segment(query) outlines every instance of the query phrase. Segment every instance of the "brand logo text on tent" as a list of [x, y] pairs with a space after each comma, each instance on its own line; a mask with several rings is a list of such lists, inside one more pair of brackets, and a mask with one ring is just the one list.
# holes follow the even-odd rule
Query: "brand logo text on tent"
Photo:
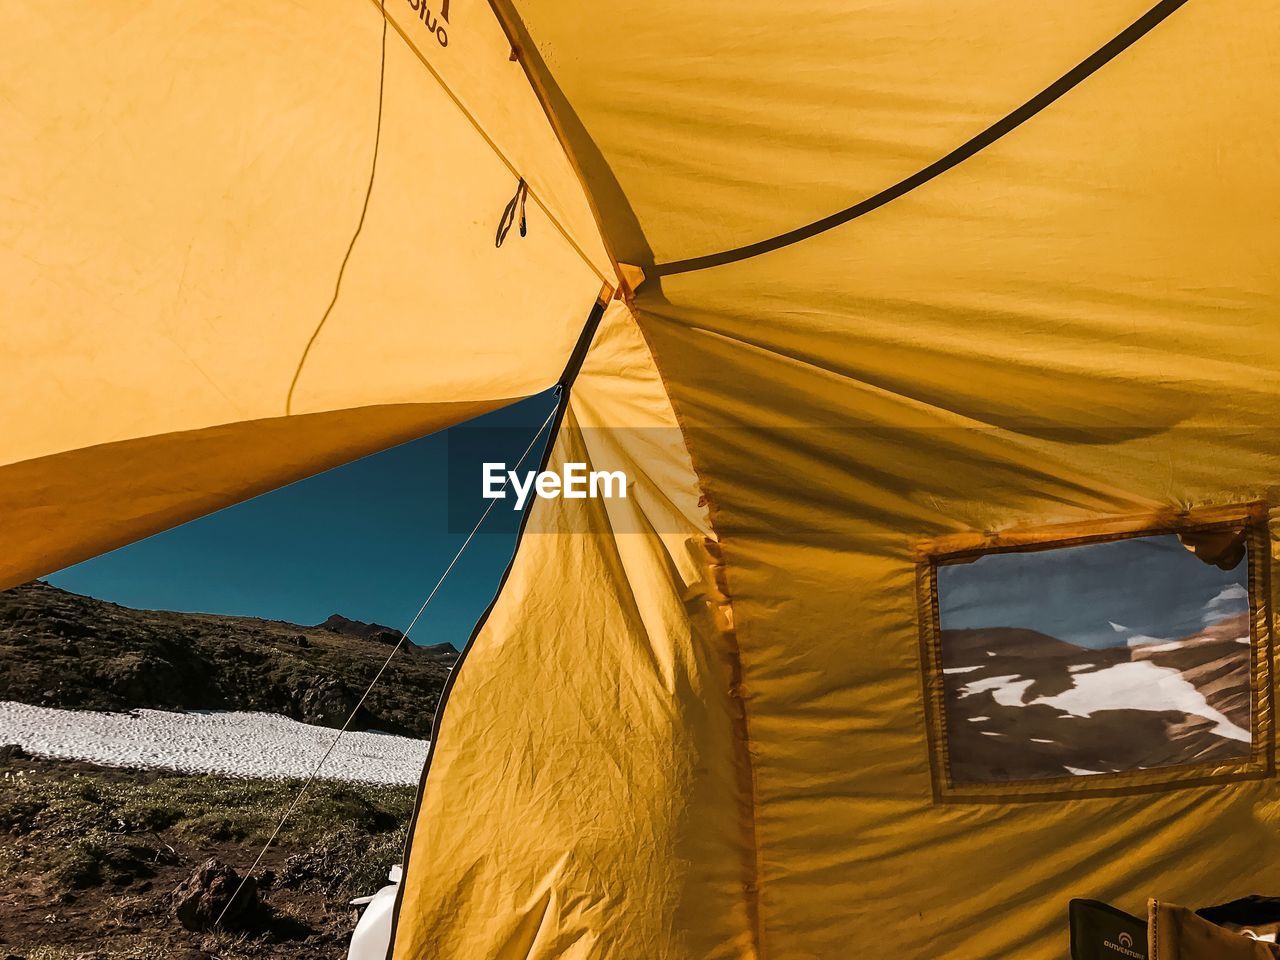
[[1133, 937], [1126, 932], [1122, 932], [1119, 937], [1120, 944], [1104, 938], [1103, 944], [1111, 950], [1128, 957], [1135, 958], [1138, 960], [1145, 960], [1145, 954], [1132, 949], [1133, 943]]
[[526, 471], [522, 477], [517, 470], [508, 470], [505, 463], [485, 462], [483, 466], [483, 495], [485, 499], [506, 499], [508, 486], [514, 490], [513, 510], [523, 509], [531, 492], [544, 499], [627, 498], [628, 479], [624, 471], [589, 471], [585, 462], [566, 462], [559, 473], [553, 470], [541, 471]]
[[428, 6], [428, 0], [408, 0], [409, 5], [427, 28], [435, 37], [442, 47], [448, 47], [448, 34], [446, 28], [449, 22], [449, 16], [450, 0], [440, 0], [439, 17], [434, 16]]

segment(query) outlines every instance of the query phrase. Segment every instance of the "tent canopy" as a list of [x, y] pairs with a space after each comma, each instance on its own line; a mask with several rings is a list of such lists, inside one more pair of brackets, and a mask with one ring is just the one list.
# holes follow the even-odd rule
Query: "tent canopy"
[[[1136, 914], [1148, 896], [1194, 905], [1280, 885], [1271, 722], [1269, 517], [1278, 479], [1280, 158], [1273, 129], [1280, 23], [1264, 2], [1086, 0], [1033, 10], [1024, 3], [721, 2], [569, 5], [543, 0], [337, 0], [308, 8], [218, 0], [95, 11], [55, 4], [13, 5], [0, 14], [1, 324], [3, 571], [8, 585], [549, 386], [561, 376], [597, 300], [614, 293], [570, 391], [550, 460], [626, 470], [634, 486], [627, 500], [537, 502], [498, 600], [473, 639], [440, 716], [406, 861], [393, 958], [623, 958], [1061, 957], [1068, 898], [1109, 899]], [[938, 586], [938, 564], [998, 552], [1178, 533], [1247, 539], [1242, 694], [1160, 720], [1157, 733], [1244, 731], [1228, 744], [1199, 738], [1195, 757], [1031, 781], [957, 782], [959, 700], [1043, 711], [1080, 681], [1008, 692], [1009, 674], [961, 687]], [[493, 234], [521, 179], [528, 185], [527, 236]], [[1112, 651], [1122, 671], [1170, 669], [1157, 657]], [[1112, 582], [1151, 574], [1122, 566]]]

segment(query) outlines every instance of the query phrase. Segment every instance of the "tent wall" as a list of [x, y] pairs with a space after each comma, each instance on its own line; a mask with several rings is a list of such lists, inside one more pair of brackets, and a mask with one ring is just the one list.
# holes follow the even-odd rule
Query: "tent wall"
[[942, 5], [815, 3], [792, 7], [598, 8], [628, 42], [594, 53], [582, 38], [600, 24], [543, 0], [517, 3], [545, 63], [610, 179], [592, 192], [626, 199], [616, 221], [640, 228], [620, 257], [652, 255], [637, 314], [685, 429], [724, 552], [741, 655], [755, 787], [761, 954], [772, 959], [855, 956], [1060, 957], [1065, 949], [1067, 898], [1095, 896], [1137, 913], [1148, 894], [1199, 904], [1279, 885], [1275, 824], [1280, 798], [1273, 778], [1045, 801], [945, 804], [934, 801], [923, 700], [914, 547], [922, 539], [1266, 500], [1274, 505], [1280, 485], [1280, 326], [1276, 230], [1280, 190], [1269, 79], [1280, 74], [1280, 25], [1266, 3], [1189, 2], [1049, 107], [960, 165], [862, 218], [772, 253], [709, 270], [651, 279], [663, 262], [749, 243], [851, 204], [934, 160], [1062, 75], [1146, 11], [1148, 4], [1081, 3], [1029, 13], [1024, 3], [969, 4], [961, 17]]
[[[100, 9], [13, 3], [0, 12], [0, 395], [4, 584], [19, 580], [553, 384], [612, 268], [578, 179], [521, 68], [528, 67], [555, 112], [616, 254], [650, 275], [632, 309], [612, 307], [580, 374], [553, 456], [628, 469], [637, 486], [627, 501], [537, 503], [507, 584], [460, 670], [436, 740], [404, 883], [395, 956], [676, 958], [1061, 957], [1068, 897], [1102, 898], [1135, 912], [1148, 894], [1194, 904], [1280, 885], [1275, 777], [1023, 801], [939, 803], [930, 770], [914, 561], [921, 540], [1262, 501], [1280, 496], [1279, 167], [1273, 129], [1280, 23], [1262, 0], [1086, 0], [1050, 8], [1003, 0], [953, 7], [931, 2], [565, 4], [556, 0], [499, 0], [524, 62], [488, 8], [454, 2], [443, 43], [439, 12], [408, 2], [283, 7], [222, 0]], [[762, 241], [850, 206], [911, 176], [1074, 72], [1061, 92], [972, 155], [861, 216], [766, 253], [687, 273], [680, 262]], [[492, 228], [521, 177], [530, 184], [529, 235], [495, 248]]]
[[506, 586], [464, 659], [441, 715], [407, 857], [394, 952], [395, 958], [567, 958], [571, 957], [736, 958], [756, 956], [748, 890], [755, 874], [749, 766], [733, 686], [737, 665], [732, 619], [698, 486], [649, 351], [627, 309], [617, 302], [607, 313], [579, 377], [550, 461], [552, 469], [572, 460], [598, 470], [624, 469], [634, 480], [626, 499], [536, 501]]

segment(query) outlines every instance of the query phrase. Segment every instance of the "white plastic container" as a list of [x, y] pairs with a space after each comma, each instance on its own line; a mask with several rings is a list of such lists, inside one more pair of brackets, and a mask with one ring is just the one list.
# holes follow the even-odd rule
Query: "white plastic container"
[[365, 907], [354, 931], [348, 954], [348, 960], [385, 960], [390, 942], [393, 909], [402, 872], [401, 865], [396, 865], [390, 869], [388, 878], [391, 882], [370, 896], [356, 898], [351, 901], [352, 905]]

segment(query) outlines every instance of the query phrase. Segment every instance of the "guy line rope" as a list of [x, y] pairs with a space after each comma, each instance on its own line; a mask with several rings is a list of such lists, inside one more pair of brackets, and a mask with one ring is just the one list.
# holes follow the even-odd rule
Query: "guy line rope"
[[[411, 632], [499, 500], [495, 497], [489, 503], [423, 602], [395, 645], [334, 737], [283, 814], [274, 830], [218, 915], [213, 927], [219, 928], [228, 911], [256, 872], [268, 850], [277, 838], [287, 821], [306, 794], [322, 768], [398, 651], [409, 638]], [[561, 396], [546, 419], [541, 424], [515, 465], [517, 469], [528, 456], [566, 399]], [[501, 490], [505, 490], [508, 481], [504, 478]]]

